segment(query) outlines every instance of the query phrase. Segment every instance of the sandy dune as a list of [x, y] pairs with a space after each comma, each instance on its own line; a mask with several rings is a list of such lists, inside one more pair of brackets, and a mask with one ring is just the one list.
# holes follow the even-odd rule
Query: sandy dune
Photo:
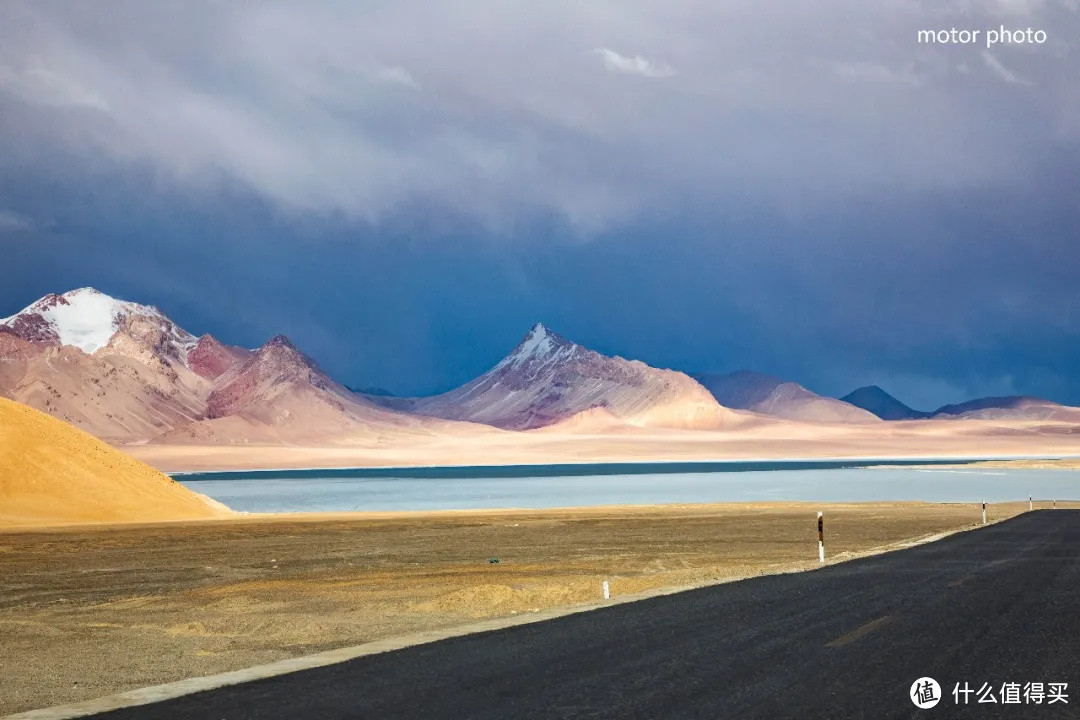
[[0, 527], [68, 524], [72, 523], [185, 520], [225, 517], [233, 514], [224, 506], [189, 490], [152, 468], [121, 453], [86, 433], [29, 407], [0, 398]]

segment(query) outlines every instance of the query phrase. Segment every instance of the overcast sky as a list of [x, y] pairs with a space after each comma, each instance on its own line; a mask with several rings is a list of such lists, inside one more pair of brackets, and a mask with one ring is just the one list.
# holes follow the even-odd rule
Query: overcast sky
[[[694, 372], [756, 368], [834, 395], [872, 382], [925, 409], [978, 395], [1024, 393], [1080, 404], [1080, 0], [906, 0], [582, 2], [131, 2], [0, 1], [0, 246], [5, 251], [0, 316], [15, 311], [43, 294], [89, 284], [117, 296], [159, 305], [186, 328], [252, 347], [283, 331], [344, 383], [411, 394], [445, 390], [491, 367], [537, 321], [600, 351]], [[919, 46], [918, 29], [998, 27], [1045, 29], [1049, 39], [1042, 45]]]

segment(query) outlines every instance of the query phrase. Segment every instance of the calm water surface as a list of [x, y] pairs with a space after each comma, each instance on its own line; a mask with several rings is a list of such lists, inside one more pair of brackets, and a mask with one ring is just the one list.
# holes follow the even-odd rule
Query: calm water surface
[[1042, 470], [971, 468], [946, 464], [931, 469], [910, 467], [884, 469], [864, 467], [859, 463], [809, 462], [638, 464], [560, 466], [515, 466], [495, 468], [442, 468], [327, 470], [209, 473], [176, 476], [180, 482], [237, 510], [255, 512], [284, 512], [522, 508], [630, 504], [786, 501], [854, 502], [871, 501], [995, 502], [1028, 499], [1080, 499], [1080, 470]]

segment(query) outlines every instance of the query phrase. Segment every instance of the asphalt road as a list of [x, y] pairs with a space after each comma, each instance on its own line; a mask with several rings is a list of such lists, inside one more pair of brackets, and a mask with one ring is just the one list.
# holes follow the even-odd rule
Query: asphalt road
[[[158, 720], [345, 718], [441, 720], [555, 718], [877, 718], [908, 717], [1045, 718], [1080, 717], [1080, 511], [1057, 510], [1029, 513], [1002, 523], [915, 548], [797, 574], [760, 578], [616, 606], [540, 623], [454, 639], [100, 715], [111, 720], [151, 718]], [[1001, 704], [1000, 690], [1005, 682], [1068, 683], [1069, 704]], [[944, 699], [933, 709], [919, 710], [909, 699], [910, 684], [923, 675], [939, 681]], [[988, 682], [1000, 703], [957, 705], [951, 693], [955, 683], [966, 683], [976, 692]]]

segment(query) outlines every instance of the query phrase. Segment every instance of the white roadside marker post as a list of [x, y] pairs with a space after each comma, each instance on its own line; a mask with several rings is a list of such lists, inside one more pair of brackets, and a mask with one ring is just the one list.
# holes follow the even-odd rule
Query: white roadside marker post
[[606, 601], [610, 599], [610, 589], [609, 582], [606, 580], [602, 582], [603, 597]]
[[982, 524], [987, 524], [986, 508], [986, 504], [984, 501], [982, 504]]
[[1033, 511], [1033, 497], [1029, 495], [1029, 511]]
[[818, 545], [819, 555], [819, 563], [824, 563], [825, 559], [823, 541], [823, 514], [820, 510], [817, 515], [818, 527], [818, 537], [819, 541]]

